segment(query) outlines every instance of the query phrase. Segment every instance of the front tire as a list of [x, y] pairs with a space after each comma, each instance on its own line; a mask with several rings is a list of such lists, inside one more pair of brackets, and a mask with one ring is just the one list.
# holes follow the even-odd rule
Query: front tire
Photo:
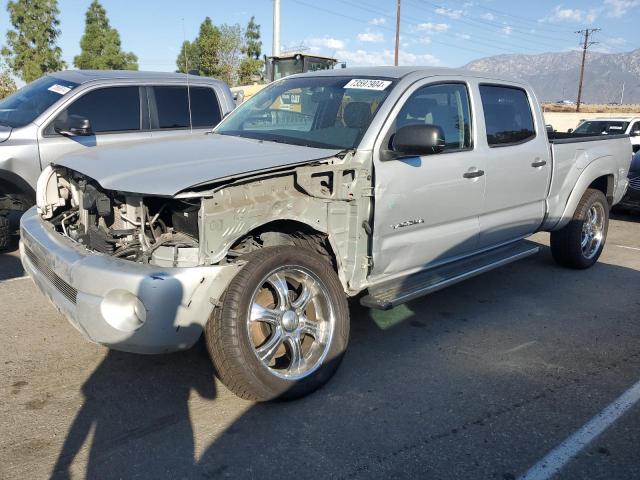
[[605, 196], [601, 191], [588, 188], [582, 197], [570, 222], [560, 230], [551, 232], [551, 250], [554, 260], [559, 264], [570, 268], [585, 269], [596, 263], [603, 250], [605, 244], [609, 220], [609, 205]]
[[12, 237], [8, 218], [4, 215], [0, 214], [0, 251], [8, 249], [11, 243]]
[[341, 284], [330, 263], [320, 255], [306, 248], [294, 246], [266, 247], [243, 257], [247, 262], [231, 282], [205, 327], [206, 342], [218, 377], [233, 392], [242, 398], [257, 401], [297, 398], [311, 393], [329, 380], [337, 369], [346, 350], [349, 334], [349, 313], [347, 300]]

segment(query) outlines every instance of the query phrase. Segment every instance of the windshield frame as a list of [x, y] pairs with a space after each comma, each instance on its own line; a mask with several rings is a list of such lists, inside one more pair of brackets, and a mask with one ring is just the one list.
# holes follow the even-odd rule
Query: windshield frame
[[[398, 79], [393, 77], [366, 75], [303, 75], [286, 77], [271, 83], [257, 93], [248, 100], [240, 105], [228, 115], [214, 128], [213, 133], [223, 135], [254, 139], [264, 141], [317, 148], [343, 150], [357, 150], [374, 120], [398, 83]], [[231, 123], [237, 115], [250, 108], [257, 102], [261, 95], [265, 95], [271, 90], [280, 88], [286, 83], [301, 80], [313, 80], [311, 79], [323, 80], [327, 82], [333, 80], [334, 82], [343, 81], [345, 85], [351, 80], [357, 79], [378, 80], [390, 82], [383, 90], [385, 93], [372, 113], [366, 126], [362, 130], [351, 146], [342, 146], [294, 136], [288, 136], [281, 133], [260, 132], [256, 131], [233, 130], [221, 131], [227, 123]], [[289, 90], [285, 87], [280, 94]]]
[[[30, 124], [61, 100], [76, 91], [81, 84], [79, 83], [57, 77], [54, 75], [46, 75], [34, 81], [29, 83], [10, 95], [0, 100], [0, 124], [5, 125], [11, 128], [20, 128]], [[24, 104], [38, 95], [47, 94], [46, 101], [40, 99], [34, 109], [30, 110], [25, 109]], [[22, 117], [15, 118], [16, 116], [11, 117], [11, 112], [20, 112]], [[55, 86], [59, 87], [58, 91], [50, 89]], [[29, 115], [24, 115], [25, 111], [28, 111]], [[3, 113], [3, 109], [6, 113], [6, 119]], [[51, 92], [51, 94], [45, 93], [46, 91]], [[18, 105], [11, 105], [12, 102]], [[25, 99], [25, 94], [29, 97]], [[14, 107], [9, 110], [9, 106]]]

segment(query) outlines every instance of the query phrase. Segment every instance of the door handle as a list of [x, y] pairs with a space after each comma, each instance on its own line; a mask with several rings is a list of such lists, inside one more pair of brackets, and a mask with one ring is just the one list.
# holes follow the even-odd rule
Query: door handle
[[545, 166], [547, 162], [544, 160], [537, 160], [539, 161], [535, 161], [530, 165], [535, 168]]
[[462, 177], [470, 179], [479, 177], [484, 175], [485, 172], [482, 170], [477, 170], [473, 171], [469, 171], [464, 173]]

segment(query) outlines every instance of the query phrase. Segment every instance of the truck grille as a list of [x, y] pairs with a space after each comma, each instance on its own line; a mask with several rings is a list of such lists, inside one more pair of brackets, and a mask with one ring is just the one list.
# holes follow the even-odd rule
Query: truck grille
[[637, 177], [629, 179], [629, 187], [634, 189], [635, 190], [640, 190], [640, 176], [637, 176]]
[[38, 255], [29, 248], [25, 248], [25, 253], [35, 268], [46, 277], [57, 290], [72, 303], [76, 305], [77, 297], [77, 290], [60, 277], [50, 268], [46, 264]]

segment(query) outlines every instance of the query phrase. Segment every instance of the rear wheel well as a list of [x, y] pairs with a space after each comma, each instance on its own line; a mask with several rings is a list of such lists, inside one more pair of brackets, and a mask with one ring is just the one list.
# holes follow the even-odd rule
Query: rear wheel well
[[599, 177], [592, 181], [588, 188], [598, 190], [602, 192], [605, 196], [610, 207], [613, 203], [614, 181], [614, 176], [610, 174]]

